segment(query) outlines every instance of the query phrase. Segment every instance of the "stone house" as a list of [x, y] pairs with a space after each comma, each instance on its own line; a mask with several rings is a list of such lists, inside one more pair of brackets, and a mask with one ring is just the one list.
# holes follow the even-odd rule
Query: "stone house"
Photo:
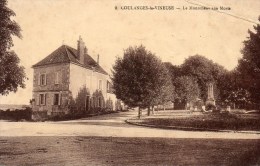
[[106, 108], [109, 102], [110, 109], [115, 110], [117, 106], [116, 105], [117, 100], [115, 96], [112, 92], [112, 88], [108, 73], [99, 65], [98, 60], [96, 61], [90, 56], [81, 37], [78, 40], [77, 50], [67, 45], [62, 45], [44, 59], [32, 66], [34, 71], [33, 80], [33, 91], [32, 108], [33, 112], [32, 119], [40, 119], [69, 113], [70, 109], [70, 105], [72, 101], [75, 101], [79, 95], [81, 90], [85, 88], [87, 92], [83, 97], [84, 111], [93, 111], [94, 108]]

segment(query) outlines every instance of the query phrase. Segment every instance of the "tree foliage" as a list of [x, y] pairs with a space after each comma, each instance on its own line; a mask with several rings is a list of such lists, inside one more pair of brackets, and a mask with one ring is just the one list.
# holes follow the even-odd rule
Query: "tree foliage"
[[197, 79], [198, 84], [201, 92], [200, 95], [200, 97], [204, 100], [208, 99], [207, 98], [207, 84], [210, 82], [214, 82], [215, 87], [214, 91], [216, 96], [214, 97], [217, 97], [218, 92], [216, 87], [217, 87], [220, 81], [222, 81], [221, 78], [221, 77], [228, 71], [224, 69], [224, 67], [219, 65], [208, 59], [203, 56], [199, 55], [194, 55], [196, 56], [192, 56], [185, 60], [185, 61], [181, 66], [182, 74], [186, 76], [190, 76], [196, 79]]
[[233, 70], [226, 73], [222, 76], [222, 81], [219, 83], [220, 93], [219, 95], [222, 100], [220, 101], [226, 104], [231, 105], [242, 108], [245, 108], [246, 105], [249, 104], [251, 96], [250, 95], [249, 91], [242, 86], [243, 82], [242, 82], [240, 73], [236, 70], [238, 69], [233, 69]]
[[[242, 83], [243, 81], [242, 87], [246, 89], [250, 92], [251, 96], [251, 99], [253, 103], [258, 103], [260, 100], [260, 24], [256, 24], [258, 25], [254, 26], [254, 31], [249, 30], [248, 33], [249, 33], [249, 37], [244, 42], [244, 47], [241, 51], [242, 55], [243, 55], [239, 62], [238, 66], [238, 70], [241, 75]], [[260, 18], [259, 16], [259, 20], [260, 22]]]
[[0, 94], [5, 95], [9, 93], [10, 92], [16, 92], [18, 87], [22, 87], [22, 88], [26, 87], [24, 82], [26, 78], [25, 76], [24, 67], [23, 67], [19, 65], [20, 61], [19, 57], [15, 54], [15, 52], [10, 50], [13, 45], [13, 43], [12, 36], [16, 36], [20, 38], [22, 37], [20, 31], [21, 31], [20, 27], [16, 22], [11, 19], [12, 16], [15, 16], [15, 14], [12, 10], [7, 7], [7, 2], [6, 0], [2, 0], [0, 3]]
[[126, 104], [131, 107], [135, 107], [137, 106], [143, 108], [147, 107], [163, 102], [167, 100], [171, 100], [171, 96], [173, 92], [173, 89], [170, 78], [166, 69], [160, 59], [159, 59], [153, 54], [151, 52], [146, 50], [144, 46], [140, 46], [138, 47], [130, 47], [124, 51], [124, 55], [123, 58], [117, 58], [117, 59], [113, 68], [113, 74], [112, 79], [115, 93], [118, 99], [122, 100]]
[[170, 73], [165, 65], [166, 64], [162, 64], [161, 68], [161, 81], [158, 94], [156, 98], [154, 98], [153, 106], [154, 105], [158, 105], [158, 104], [162, 105], [170, 101], [174, 101], [176, 95], [175, 92], [175, 87], [173, 85], [172, 79], [170, 75]]
[[200, 90], [197, 82], [195, 78], [188, 76], [183, 76], [176, 78], [174, 82], [175, 90], [177, 96], [175, 97], [182, 101], [188, 102], [192, 102], [196, 101], [200, 94]]

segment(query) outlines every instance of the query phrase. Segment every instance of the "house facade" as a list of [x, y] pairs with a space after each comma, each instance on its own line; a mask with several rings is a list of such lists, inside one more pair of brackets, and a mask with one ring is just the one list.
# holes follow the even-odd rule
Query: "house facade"
[[[81, 36], [78, 41], [78, 45], [77, 50], [71, 47], [66, 45], [61, 46], [41, 61], [32, 66], [34, 71], [33, 82], [32, 108], [33, 112], [32, 119], [38, 119], [47, 118], [52, 116], [68, 114], [73, 109], [81, 109], [82, 111], [89, 112], [95, 110], [95, 108], [100, 108], [100, 109], [108, 107], [113, 110], [117, 109], [117, 100], [115, 96], [112, 92], [112, 86], [107, 72], [99, 65], [98, 60], [96, 62], [88, 53]], [[74, 102], [74, 108], [70, 107]]]

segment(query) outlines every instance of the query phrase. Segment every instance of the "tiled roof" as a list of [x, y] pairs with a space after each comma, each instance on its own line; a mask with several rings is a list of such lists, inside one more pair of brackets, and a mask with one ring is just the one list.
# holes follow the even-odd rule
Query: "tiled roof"
[[83, 56], [85, 56], [84, 60], [84, 64], [81, 64], [77, 58], [77, 50], [71, 47], [66, 45], [62, 45], [57, 49], [45, 58], [31, 67], [35, 68], [33, 67], [43, 66], [51, 64], [69, 63], [73, 63], [86, 68], [95, 70], [97, 72], [102, 73], [107, 75], [107, 73], [90, 55], [86, 54]]

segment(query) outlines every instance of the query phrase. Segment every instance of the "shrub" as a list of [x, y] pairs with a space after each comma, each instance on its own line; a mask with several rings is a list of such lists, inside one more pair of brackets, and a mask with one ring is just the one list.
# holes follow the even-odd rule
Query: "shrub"
[[10, 109], [8, 109], [5, 111], [0, 110], [0, 119], [5, 120], [11, 120], [16, 121], [25, 120], [30, 121], [31, 119], [32, 113], [32, 109], [29, 107], [24, 108], [26, 109], [15, 109], [14, 111], [10, 111]]

